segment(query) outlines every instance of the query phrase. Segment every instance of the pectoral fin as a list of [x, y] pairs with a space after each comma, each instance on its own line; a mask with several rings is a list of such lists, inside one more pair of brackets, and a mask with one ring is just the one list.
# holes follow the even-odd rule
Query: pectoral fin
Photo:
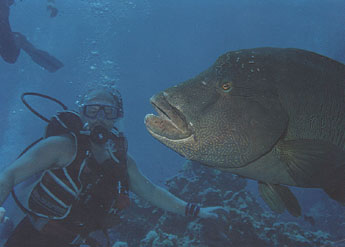
[[304, 187], [326, 187], [329, 179], [329, 174], [333, 172], [334, 169], [343, 165], [345, 160], [345, 156], [342, 150], [333, 144], [322, 141], [314, 140], [292, 140], [290, 141], [283, 141], [278, 144], [277, 147], [279, 151], [281, 160], [287, 165], [287, 171], [296, 183], [297, 186]]
[[301, 216], [301, 208], [296, 198], [293, 194], [288, 188], [283, 186], [259, 182], [259, 192], [261, 196], [266, 203], [271, 209], [273, 211], [277, 213], [282, 213], [287, 209], [290, 214], [296, 217]]
[[330, 179], [327, 180], [327, 185], [323, 186], [323, 190], [333, 199], [337, 201], [345, 206], [345, 167], [343, 166], [341, 167], [337, 167], [333, 172], [329, 174]]

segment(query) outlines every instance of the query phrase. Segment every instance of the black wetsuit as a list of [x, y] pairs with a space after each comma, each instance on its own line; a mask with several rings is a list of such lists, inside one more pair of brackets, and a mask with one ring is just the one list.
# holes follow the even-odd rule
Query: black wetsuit
[[[129, 206], [129, 199], [128, 195], [129, 183], [127, 171], [127, 141], [123, 134], [114, 128], [111, 133], [110, 137], [114, 146], [110, 158], [99, 164], [91, 151], [90, 137], [79, 133], [82, 123], [78, 115], [72, 112], [63, 112], [52, 118], [46, 130], [46, 137], [58, 135], [68, 132], [74, 134], [77, 145], [77, 151], [73, 161], [63, 168], [48, 170], [43, 173], [39, 181], [34, 187], [30, 195], [28, 202], [29, 209], [24, 209], [28, 215], [21, 221], [7, 241], [4, 246], [9, 247], [58, 247], [79, 246], [81, 238], [92, 246], [98, 246], [95, 240], [89, 237], [89, 233], [99, 230], [104, 230], [109, 228], [120, 220], [118, 212]], [[41, 217], [58, 217], [50, 220], [45, 224], [38, 223]]]
[[[95, 243], [90, 246], [99, 246], [96, 240], [89, 237], [89, 234], [94, 231], [107, 229], [107, 222], [112, 225], [119, 222], [119, 218], [116, 213], [111, 213], [110, 208], [122, 209], [116, 205], [123, 202], [123, 199], [129, 200], [128, 195], [128, 186], [127, 169], [125, 163], [127, 157], [123, 157], [118, 163], [112, 159], [108, 159], [103, 164], [98, 164], [94, 158], [87, 158], [89, 161], [80, 171], [79, 177], [81, 182], [81, 190], [70, 211], [66, 217], [60, 220], [50, 220], [38, 231], [35, 226], [36, 220], [40, 218], [33, 215], [25, 217], [18, 225], [3, 247], [75, 247], [81, 244], [80, 240], [83, 239], [88, 243]], [[44, 207], [35, 201], [31, 204], [29, 199], [29, 204], [30, 208], [42, 213], [48, 209], [54, 211], [53, 208]], [[39, 188], [49, 174], [42, 176], [41, 182], [36, 185], [33, 190], [30, 197], [34, 197], [34, 191], [41, 193], [41, 197], [45, 197], [44, 191], [39, 192]], [[81, 158], [84, 163], [84, 154], [76, 156], [76, 160], [69, 165], [70, 168], [75, 168], [79, 165]], [[57, 195], [61, 195], [57, 192], [62, 189], [55, 185], [56, 189], [53, 192]], [[38, 198], [31, 200], [40, 200]], [[72, 173], [75, 170], [71, 169]]]
[[5, 245], [5, 247], [49, 247], [64, 247], [71, 246], [63, 241], [63, 235], [59, 238], [54, 237], [43, 234], [34, 228], [34, 227], [31, 223], [29, 218], [25, 217], [16, 228], [9, 239]]
[[16, 45], [15, 39], [15, 35], [12, 31], [9, 22], [10, 7], [13, 3], [13, 1], [4, 0], [0, 0], [0, 54], [3, 59], [8, 63], [15, 63], [20, 53], [20, 49]]

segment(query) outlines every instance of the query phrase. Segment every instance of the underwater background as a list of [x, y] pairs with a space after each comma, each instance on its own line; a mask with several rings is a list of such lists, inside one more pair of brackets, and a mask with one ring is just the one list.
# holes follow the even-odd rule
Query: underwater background
[[[270, 46], [284, 48], [291, 47], [309, 50], [327, 56], [345, 64], [345, 0], [244, 0], [240, 1], [228, 0], [132, 0], [78, 0], [68, 1], [56, 0], [55, 5], [58, 10], [58, 16], [51, 18], [46, 8], [48, 2], [40, 0], [23, 0], [15, 2], [11, 9], [10, 19], [12, 30], [24, 34], [35, 46], [52, 54], [64, 63], [64, 67], [55, 73], [50, 73], [33, 63], [28, 55], [22, 52], [17, 62], [12, 66], [0, 60], [0, 102], [1, 106], [0, 137], [0, 166], [1, 170], [11, 163], [24, 148], [42, 135], [46, 124], [27, 110], [20, 100], [21, 93], [33, 91], [46, 94], [61, 100], [71, 109], [77, 109], [75, 102], [88, 88], [101, 84], [115, 85], [122, 93], [125, 113], [124, 128], [129, 144], [129, 151], [144, 174], [157, 184], [166, 187], [166, 180], [177, 174], [183, 167], [185, 159], [155, 140], [146, 130], [143, 120], [146, 114], [154, 111], [148, 100], [152, 95], [166, 88], [193, 77], [213, 64], [217, 57], [228, 51], [249, 48]], [[345, 208], [339, 206], [320, 190], [304, 189], [295, 189], [294, 191], [301, 204], [303, 214], [313, 217], [315, 225], [302, 218], [297, 219], [285, 214], [276, 216], [275, 220], [281, 222], [296, 222], [304, 230], [329, 232], [329, 240], [338, 241], [345, 237]], [[30, 98], [30, 102], [46, 116], [51, 116], [61, 108], [42, 99]], [[265, 213], [272, 213], [260, 200], [255, 184], [248, 180], [245, 189], [251, 192]], [[326, 246], [345, 246], [338, 242]], [[12, 208], [13, 203], [10, 199], [6, 206]], [[246, 246], [240, 244], [228, 246]]]

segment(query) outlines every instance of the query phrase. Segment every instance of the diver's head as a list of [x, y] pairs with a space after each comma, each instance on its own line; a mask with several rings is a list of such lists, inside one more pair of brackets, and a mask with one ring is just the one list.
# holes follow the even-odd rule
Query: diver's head
[[107, 131], [111, 131], [115, 124], [119, 119], [123, 117], [123, 112], [122, 99], [119, 91], [113, 88], [108, 88], [102, 87], [95, 89], [89, 90], [82, 98], [79, 104], [81, 118], [83, 122], [86, 129], [92, 131], [97, 127], [98, 128], [102, 127]]

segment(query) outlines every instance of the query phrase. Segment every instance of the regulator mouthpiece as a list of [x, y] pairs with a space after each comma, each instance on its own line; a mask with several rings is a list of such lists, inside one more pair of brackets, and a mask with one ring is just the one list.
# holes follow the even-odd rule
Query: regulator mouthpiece
[[110, 134], [108, 130], [105, 128], [99, 125], [97, 126], [96, 126], [91, 130], [90, 137], [93, 142], [99, 144], [105, 144], [108, 140], [110, 138]]

